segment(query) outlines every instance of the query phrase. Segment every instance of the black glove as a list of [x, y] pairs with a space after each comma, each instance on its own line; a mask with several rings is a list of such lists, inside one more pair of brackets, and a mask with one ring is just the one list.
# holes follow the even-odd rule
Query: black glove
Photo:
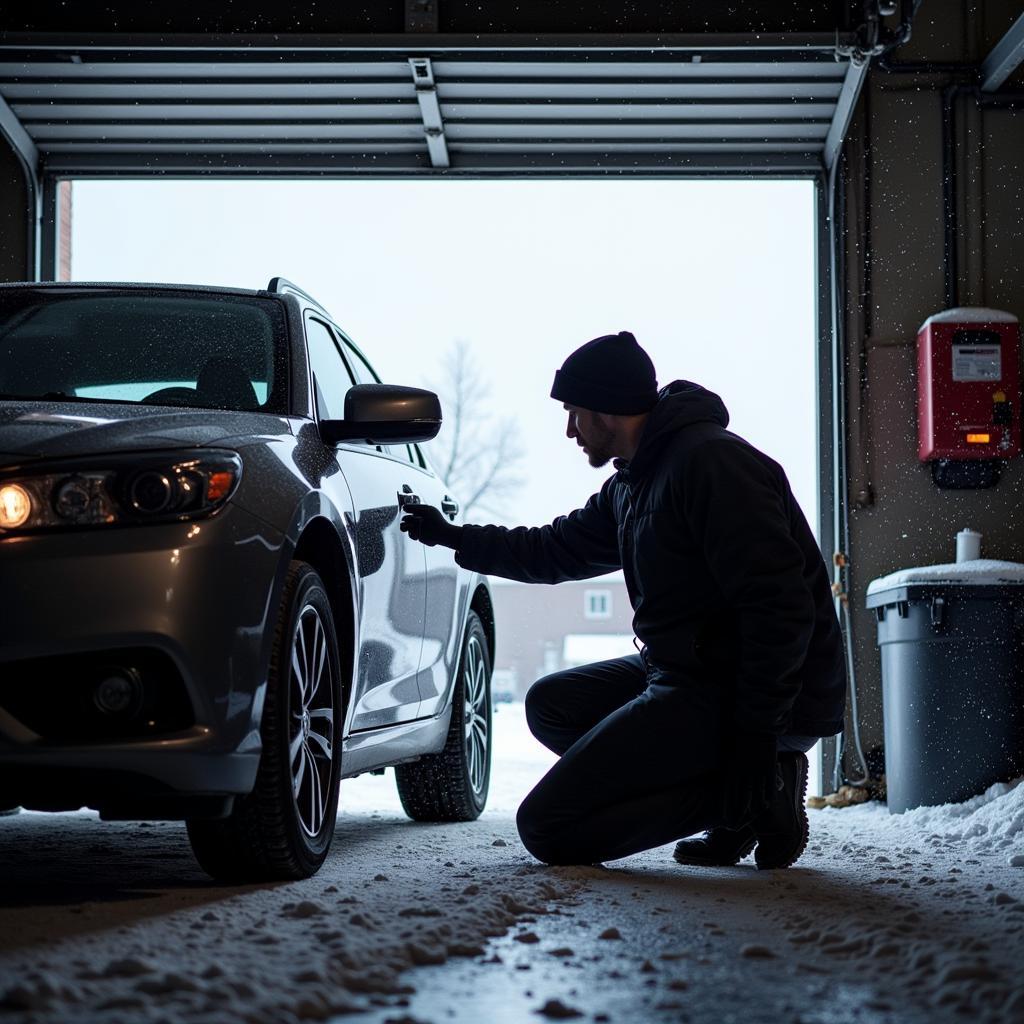
[[429, 546], [441, 545], [457, 550], [461, 539], [462, 528], [448, 521], [437, 507], [420, 504], [409, 504], [404, 506], [404, 515], [400, 523], [400, 529], [408, 534], [411, 539], [419, 541]]
[[735, 736], [733, 750], [725, 767], [724, 780], [724, 808], [727, 827], [738, 828], [749, 823], [770, 804], [775, 794], [777, 785], [777, 742], [774, 734], [740, 733]]

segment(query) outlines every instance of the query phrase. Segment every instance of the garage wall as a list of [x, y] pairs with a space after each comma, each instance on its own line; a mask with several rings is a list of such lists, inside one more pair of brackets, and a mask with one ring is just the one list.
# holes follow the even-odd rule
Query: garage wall
[[19, 159], [4, 138], [0, 134], [0, 281], [32, 279], [29, 238], [28, 193], [24, 171]]
[[[863, 610], [865, 590], [871, 579], [903, 567], [954, 560], [954, 533], [967, 526], [983, 532], [985, 556], [1024, 561], [1024, 460], [1014, 459], [993, 491], [939, 491], [916, 457], [916, 331], [927, 316], [944, 308], [942, 152], [942, 92], [951, 75], [875, 70], [871, 74], [848, 145], [847, 230], [848, 454], [848, 499], [851, 517], [850, 577], [862, 734], [866, 748], [882, 744], [881, 685], [873, 615]], [[1024, 319], [1024, 109], [981, 111], [972, 96], [958, 100], [960, 304], [1003, 308]], [[927, 0], [918, 14], [912, 43], [897, 52], [898, 61], [980, 62], [1020, 14], [1019, 2], [990, 2], [983, 5], [947, 0]], [[1019, 75], [1003, 89], [1024, 92]], [[859, 769], [848, 757], [847, 771]]]

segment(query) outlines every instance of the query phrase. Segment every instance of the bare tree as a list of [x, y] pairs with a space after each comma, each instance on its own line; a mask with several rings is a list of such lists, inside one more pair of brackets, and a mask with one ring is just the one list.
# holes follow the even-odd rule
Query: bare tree
[[436, 388], [441, 399], [444, 419], [442, 429], [432, 447], [432, 459], [451, 489], [459, 495], [463, 513], [468, 519], [475, 509], [496, 516], [503, 515], [503, 501], [523, 481], [517, 470], [523, 459], [523, 450], [518, 439], [518, 426], [514, 416], [497, 419], [488, 414], [490, 387], [468, 343], [461, 339], [454, 343], [444, 359], [444, 382]]

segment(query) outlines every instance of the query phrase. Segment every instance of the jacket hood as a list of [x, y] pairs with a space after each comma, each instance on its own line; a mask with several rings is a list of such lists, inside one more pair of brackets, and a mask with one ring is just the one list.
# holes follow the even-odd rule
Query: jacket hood
[[129, 404], [0, 401], [0, 462], [44, 458], [68, 458], [128, 451], [198, 447], [270, 434], [288, 433], [286, 420], [265, 414], [208, 410], [189, 410]]
[[650, 414], [643, 431], [637, 452], [631, 462], [618, 464], [620, 468], [627, 468], [634, 474], [643, 471], [664, 445], [678, 431], [698, 422], [712, 422], [725, 429], [729, 422], [729, 414], [721, 398], [713, 392], [695, 383], [677, 379], [660, 390], [658, 401]]

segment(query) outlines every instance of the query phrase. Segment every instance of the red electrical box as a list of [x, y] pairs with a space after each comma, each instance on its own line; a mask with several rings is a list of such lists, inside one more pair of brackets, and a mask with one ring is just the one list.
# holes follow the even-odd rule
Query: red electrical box
[[1018, 318], [1006, 312], [982, 308], [964, 307], [944, 311], [928, 318], [918, 332], [919, 459], [924, 460], [1002, 460], [1019, 454], [1021, 445], [1020, 394], [1020, 330]]

